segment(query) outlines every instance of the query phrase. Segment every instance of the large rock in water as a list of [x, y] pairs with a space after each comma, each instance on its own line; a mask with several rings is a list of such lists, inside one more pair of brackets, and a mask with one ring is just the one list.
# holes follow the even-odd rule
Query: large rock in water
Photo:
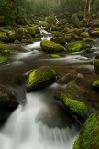
[[83, 42], [81, 41], [74, 41], [76, 42], [72, 42], [67, 45], [67, 47], [68, 51], [73, 52], [78, 52], [85, 49], [90, 48], [91, 48], [91, 45]]
[[84, 102], [83, 102], [76, 100], [75, 100], [67, 94], [65, 93], [61, 93], [59, 97], [58, 97], [64, 104], [67, 110], [71, 113], [72, 113], [72, 117], [73, 115], [77, 117], [80, 122], [81, 122], [85, 121], [89, 114], [88, 108], [87, 107]]
[[56, 53], [59, 52], [64, 51], [64, 47], [61, 45], [52, 41], [46, 40], [42, 40], [40, 44], [41, 47], [44, 52], [52, 53]]
[[16, 98], [14, 94], [15, 93], [13, 93], [9, 90], [4, 87], [0, 86], [0, 125], [4, 123], [7, 119], [8, 117], [11, 113], [12, 112], [17, 108], [18, 103]]
[[94, 69], [97, 74], [99, 74], [99, 55], [97, 55], [94, 60], [93, 62], [94, 66]]
[[87, 121], [86, 121], [75, 142], [72, 149], [99, 149], [99, 112], [91, 114]]
[[27, 90], [29, 91], [41, 89], [46, 87], [50, 85], [55, 79], [56, 74], [54, 70], [47, 66], [43, 66], [35, 70], [31, 71], [28, 77], [27, 84]]

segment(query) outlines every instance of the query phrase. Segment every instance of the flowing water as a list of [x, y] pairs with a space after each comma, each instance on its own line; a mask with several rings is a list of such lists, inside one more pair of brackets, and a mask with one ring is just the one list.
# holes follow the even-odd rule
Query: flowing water
[[[47, 94], [42, 94], [43, 91], [39, 92], [41, 93], [37, 92], [30, 93], [26, 95], [27, 101], [28, 102], [24, 105], [20, 104], [15, 112], [11, 114], [11, 115], [4, 127], [0, 130], [0, 149], [72, 149], [72, 145], [78, 132], [77, 128], [76, 127], [74, 123], [70, 128], [69, 125], [65, 127], [66, 121], [64, 122], [65, 117], [61, 114], [57, 113], [59, 114], [54, 115], [57, 106], [56, 105], [55, 107], [53, 102], [51, 107], [48, 100], [46, 103], [46, 99], [50, 96], [51, 93]], [[16, 91], [19, 96], [17, 96], [21, 99], [22, 97], [18, 94], [20, 94], [21, 87], [16, 87], [14, 83], [17, 78], [17, 76], [23, 74], [28, 71], [36, 67], [38, 67], [46, 64], [52, 67], [59, 72], [65, 74], [73, 69], [74, 70], [78, 69], [76, 68], [83, 69], [81, 68], [90, 70], [87, 72], [93, 72], [93, 67], [91, 64], [92, 58], [89, 58], [81, 55], [81, 53], [75, 53], [64, 56], [60, 58], [53, 59], [46, 54], [41, 51], [40, 48], [40, 42], [39, 41], [33, 43], [26, 46], [24, 46], [25, 52], [17, 52], [11, 55], [12, 61], [12, 62], [6, 65], [0, 67], [0, 82], [8, 85], [15, 86]], [[43, 39], [42, 37], [42, 40], [46, 39], [50, 40], [50, 34], [43, 29], [39, 30], [45, 35]], [[57, 88], [57, 85], [55, 82], [49, 89], [53, 89]], [[64, 127], [59, 127], [59, 126], [64, 123]], [[52, 127], [51, 126], [50, 128], [48, 124], [49, 122]], [[98, 105], [96, 101], [95, 106]], [[62, 120], [62, 115], [64, 118]], [[61, 87], [60, 84], [58, 87]], [[97, 47], [96, 45], [93, 47]], [[93, 48], [96, 49], [98, 48]], [[53, 118], [50, 117], [52, 116]]]
[[66, 127], [68, 128], [61, 128], [61, 129], [57, 127], [55, 128], [50, 128], [46, 125], [42, 123], [42, 122], [38, 120], [38, 117], [43, 116], [41, 113], [44, 113], [49, 112], [50, 109], [48, 105], [43, 101], [44, 97], [44, 95], [37, 93], [31, 93], [27, 94], [27, 101], [26, 105], [22, 106], [23, 105], [19, 105], [16, 111], [11, 115], [3, 129], [1, 130], [0, 135], [0, 149], [43, 149], [71, 149], [75, 136], [77, 133], [75, 126], [72, 126], [72, 128]]

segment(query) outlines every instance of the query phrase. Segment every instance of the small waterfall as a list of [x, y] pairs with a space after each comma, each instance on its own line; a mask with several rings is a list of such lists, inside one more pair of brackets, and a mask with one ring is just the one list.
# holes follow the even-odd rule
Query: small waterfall
[[33, 93], [29, 93], [28, 95], [27, 93], [27, 102], [25, 106], [19, 105], [19, 106], [15, 112], [11, 115], [3, 129], [0, 132], [0, 149], [71, 149], [74, 141], [75, 135], [77, 134], [77, 130], [76, 132], [75, 127], [69, 128], [60, 129], [58, 128], [50, 128], [46, 125], [41, 122], [42, 121], [37, 121], [37, 117], [43, 112], [40, 111], [47, 111], [48, 109], [47, 105], [42, 101], [43, 97], [42, 95]]

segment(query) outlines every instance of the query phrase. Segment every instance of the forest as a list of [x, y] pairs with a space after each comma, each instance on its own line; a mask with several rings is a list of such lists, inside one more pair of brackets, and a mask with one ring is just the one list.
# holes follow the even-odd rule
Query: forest
[[99, 0], [0, 0], [0, 149], [99, 149]]

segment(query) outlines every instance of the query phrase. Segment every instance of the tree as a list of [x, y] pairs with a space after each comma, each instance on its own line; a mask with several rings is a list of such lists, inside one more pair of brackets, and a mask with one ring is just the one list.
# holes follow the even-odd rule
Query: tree
[[92, 11], [93, 5], [95, 1], [96, 0], [85, 0], [85, 4], [84, 13], [84, 20], [88, 21], [87, 22], [87, 24], [90, 20], [92, 15]]

